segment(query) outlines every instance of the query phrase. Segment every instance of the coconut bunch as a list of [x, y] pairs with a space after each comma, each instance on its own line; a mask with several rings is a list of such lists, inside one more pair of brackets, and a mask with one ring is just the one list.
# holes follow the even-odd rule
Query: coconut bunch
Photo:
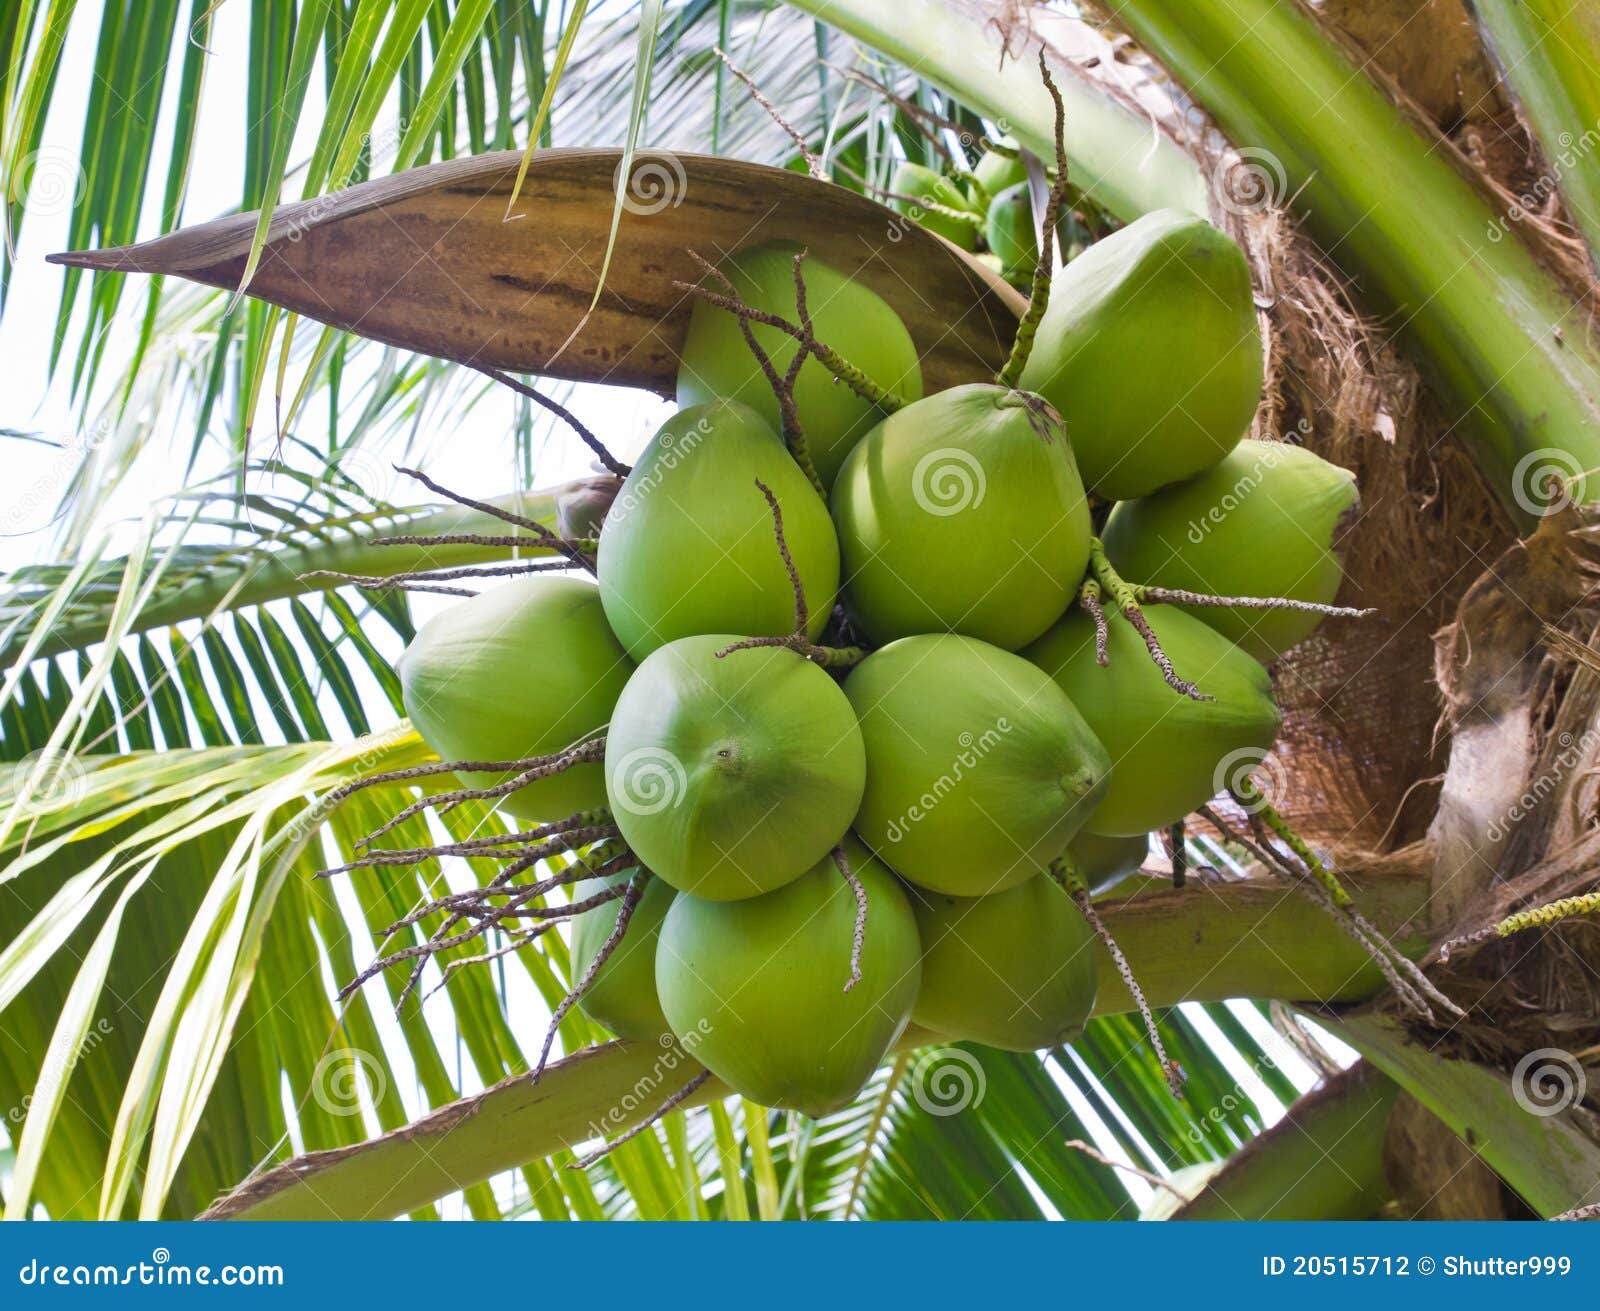
[[[1336, 609], [1341, 537], [1357, 505], [1352, 476], [1295, 447], [1242, 440], [1262, 388], [1262, 351], [1244, 256], [1223, 234], [1192, 216], [1157, 212], [1090, 247], [1052, 281], [1051, 260], [1037, 260], [1015, 350], [998, 378], [924, 395], [916, 348], [894, 310], [873, 291], [789, 245], [760, 245], [704, 267], [679, 365], [678, 408], [625, 476], [593, 539], [543, 541], [573, 576], [531, 571], [444, 612], [421, 630], [398, 668], [410, 718], [442, 760], [386, 779], [456, 773], [460, 785], [405, 809], [492, 800], [523, 827], [451, 847], [368, 852], [367, 866], [456, 853], [502, 863], [483, 887], [442, 897], [394, 927], [440, 918], [430, 937], [373, 965], [410, 964], [414, 987], [427, 960], [497, 932], [503, 945], [448, 968], [516, 949], [570, 920], [574, 986], [553, 1017], [539, 1068], [570, 1005], [625, 1040], [673, 1038], [726, 1085], [759, 1103], [821, 1116], [853, 1099], [908, 1027], [1016, 1051], [1073, 1041], [1094, 1008], [1096, 934], [1139, 994], [1089, 898], [1140, 866], [1150, 840], [1233, 786], [1254, 815], [1281, 822], [1229, 763], [1264, 757], [1280, 726], [1267, 666]], [[1337, 882], [1303, 843], [1293, 848], [1314, 895], [1342, 905]], [[1051, 232], [1066, 193], [1061, 159], [1044, 231]], [[979, 185], [1003, 195], [998, 162]]]

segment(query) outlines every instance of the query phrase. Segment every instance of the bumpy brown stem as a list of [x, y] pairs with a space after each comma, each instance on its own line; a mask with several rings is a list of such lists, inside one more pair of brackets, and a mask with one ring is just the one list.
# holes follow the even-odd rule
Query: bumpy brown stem
[[[1169, 686], [1178, 693], [1198, 701], [1207, 701], [1215, 699], [1200, 691], [1196, 685], [1180, 677], [1141, 610], [1134, 588], [1120, 577], [1110, 563], [1101, 540], [1093, 536], [1090, 540], [1090, 571], [1093, 580], [1140, 635], [1152, 660]], [[1097, 631], [1097, 659], [1100, 647], [1100, 635]]]
[[715, 652], [719, 659], [737, 651], [769, 647], [785, 647], [827, 668], [849, 668], [864, 659], [867, 653], [860, 647], [836, 648], [815, 644], [808, 639], [809, 611], [800, 576], [787, 543], [784, 531], [781, 507], [771, 489], [758, 478], [754, 483], [768, 503], [773, 522], [776, 544], [790, 581], [794, 597], [795, 617], [795, 631], [789, 634], [755, 637], [733, 643]]
[[867, 925], [868, 901], [865, 889], [859, 878], [850, 867], [846, 853], [842, 845], [837, 845], [831, 853], [834, 863], [849, 886], [856, 900], [856, 910], [850, 959], [850, 976], [843, 988], [843, 992], [849, 992], [862, 980], [861, 963]]
[[1109, 663], [1108, 654], [1109, 631], [1101, 600], [1102, 592], [1099, 584], [1091, 578], [1083, 583], [1078, 599], [1082, 607], [1090, 615], [1095, 627], [1095, 658], [1099, 667], [1107, 667]]
[[592, 985], [600, 971], [622, 941], [650, 876], [642, 866], [634, 874], [625, 886], [614, 928], [580, 979], [571, 987], [553, 1012], [547, 1028], [537, 1063], [531, 1074], [531, 1081], [537, 1083], [545, 1070], [561, 1022]]
[[1138, 600], [1147, 603], [1167, 603], [1200, 607], [1217, 607], [1289, 610], [1334, 617], [1365, 618], [1377, 612], [1373, 609], [1335, 606], [1283, 597], [1245, 597], [1223, 596], [1141, 584], [1131, 586]]
[[618, 1147], [627, 1142], [660, 1121], [706, 1082], [710, 1077], [710, 1071], [702, 1071], [687, 1082], [684, 1086], [665, 1100], [650, 1117], [618, 1137], [607, 1142], [599, 1149], [572, 1162], [568, 1168], [575, 1169], [584, 1169], [596, 1163]]
[[1039, 56], [1040, 75], [1054, 105], [1054, 140], [1056, 155], [1056, 178], [1050, 189], [1043, 218], [1041, 244], [1034, 271], [1028, 306], [1020, 321], [1010, 354], [996, 380], [1002, 387], [1016, 388], [1030, 355], [1040, 322], [1047, 308], [1052, 280], [1056, 241], [1055, 231], [1060, 212], [1068, 193], [1068, 166], [1064, 143], [1065, 109], [1062, 98], [1048, 69], [1042, 47]]
[[450, 491], [418, 470], [396, 465], [397, 471], [420, 482], [431, 491], [451, 501], [524, 529], [533, 534], [536, 544], [566, 558], [574, 565], [592, 573], [596, 570], [594, 560], [579, 544], [559, 536], [538, 521], [514, 513], [496, 505], [472, 499]]
[[1552, 1217], [1556, 1221], [1593, 1221], [1600, 1220], [1600, 1202], [1577, 1207]]
[[803, 136], [785, 120], [774, 105], [760, 90], [751, 76], [737, 66], [718, 45], [712, 48], [718, 58], [745, 86], [752, 98], [768, 115], [778, 127], [788, 135], [805, 161], [810, 175], [820, 181], [831, 181], [828, 172]]
[[617, 459], [597, 436], [567, 408], [529, 385], [499, 370], [469, 362], [470, 368], [530, 399], [567, 424], [594, 454], [606, 469], [619, 478], [625, 478], [631, 471], [631, 467]]
[[1115, 968], [1138, 1008], [1154, 1051], [1161, 1065], [1173, 1096], [1181, 1100], [1186, 1075], [1179, 1063], [1169, 1058], [1160, 1037], [1153, 1014], [1147, 1000], [1119, 946], [1094, 907], [1089, 891], [1075, 863], [1070, 856], [1064, 855], [1051, 863], [1047, 872], [1069, 895], [1108, 951]]
[[538, 858], [561, 853], [602, 840], [619, 836], [619, 830], [608, 823], [553, 828], [522, 834], [493, 835], [450, 843], [411, 848], [370, 852], [354, 861], [321, 871], [317, 877], [327, 877], [366, 868], [416, 865], [426, 860], [455, 856], [470, 858], [523, 861], [536, 853]]
[[[732, 282], [721, 270], [690, 249], [689, 253], [707, 276], [719, 281], [727, 293], [712, 302], [735, 315], [746, 344], [765, 376], [779, 406], [782, 435], [792, 456], [819, 496], [826, 502], [827, 492], [812, 460], [795, 398], [795, 386], [808, 353], [803, 347], [797, 349], [784, 373], [780, 375], [771, 357], [758, 342], [750, 323], [757, 313], [740, 299]], [[805, 252], [795, 255], [795, 273], [798, 305], [803, 305], [804, 284], [799, 265]], [[711, 293], [702, 293], [710, 300]]]
[[[754, 322], [773, 327], [791, 336], [821, 364], [870, 404], [890, 413], [904, 407], [906, 401], [897, 394], [879, 386], [836, 351], [802, 327], [774, 313], [757, 309], [746, 304], [735, 295], [718, 293], [698, 283], [675, 281], [674, 286], [709, 303]], [[705, 268], [713, 267], [695, 252], [689, 254]]]
[[472, 597], [478, 594], [470, 589], [441, 585], [451, 580], [466, 578], [514, 576], [566, 570], [572, 567], [569, 561], [562, 559], [496, 566], [478, 566], [449, 569], [412, 571], [393, 575], [358, 575], [329, 570], [312, 571], [298, 576], [301, 581], [325, 578], [371, 591], [390, 591], [395, 590]]
[[330, 795], [332, 800], [340, 800], [352, 792], [375, 784], [403, 781], [407, 778], [449, 772], [474, 773], [500, 773], [516, 771], [513, 777], [502, 783], [484, 788], [464, 788], [425, 796], [405, 807], [384, 824], [360, 840], [365, 846], [423, 811], [433, 807], [444, 813], [467, 801], [496, 799], [509, 795], [528, 783], [559, 774], [579, 764], [596, 762], [604, 758], [605, 738], [601, 737], [563, 752], [511, 762], [442, 762], [437, 766], [424, 766], [371, 777], [345, 787]]

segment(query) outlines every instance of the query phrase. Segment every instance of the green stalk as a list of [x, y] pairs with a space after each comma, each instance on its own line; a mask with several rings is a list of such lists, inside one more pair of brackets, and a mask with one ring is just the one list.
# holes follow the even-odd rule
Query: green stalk
[[[1034, 53], [1008, 59], [1000, 70], [1000, 51], [992, 11], [963, 0], [790, 0], [793, 5], [912, 68], [1017, 138], [1018, 142], [1045, 160], [1054, 160], [1054, 106], [1039, 77]], [[1144, 117], [1095, 88], [1072, 69], [1057, 77], [1066, 107], [1066, 147], [1075, 186], [1120, 217], [1129, 220], [1153, 209], [1172, 207], [1207, 214], [1206, 186], [1194, 159]]]
[[[1512, 90], [1549, 163], [1553, 182], [1561, 191], [1571, 215], [1587, 239], [1592, 261], [1600, 265], [1600, 9], [1570, 0], [1475, 0], [1473, 8], [1488, 45], [1497, 58], [1502, 78]], [[1545, 196], [1536, 187], [1534, 195], [1523, 198], [1527, 209], [1541, 208]]]
[[1355, 280], [1366, 304], [1400, 329], [1409, 348], [1453, 408], [1458, 433], [1513, 514], [1527, 521], [1538, 508], [1537, 490], [1517, 485], [1542, 458], [1577, 474], [1600, 467], [1600, 359], [1586, 339], [1583, 314], [1437, 147], [1401, 114], [1298, 4], [1272, 0], [1107, 0], [1110, 10], [1215, 118], [1237, 146], [1268, 152], [1268, 162], [1318, 241]]

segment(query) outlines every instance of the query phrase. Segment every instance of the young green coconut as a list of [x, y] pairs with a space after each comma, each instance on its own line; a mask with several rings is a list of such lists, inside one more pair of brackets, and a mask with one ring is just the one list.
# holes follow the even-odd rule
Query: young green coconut
[[678, 896], [665, 916], [656, 959], [656, 987], [671, 1029], [701, 1063], [741, 1095], [758, 1103], [820, 1116], [846, 1105], [866, 1083], [908, 1021], [918, 990], [922, 949], [911, 907], [895, 876], [851, 839], [780, 890], [741, 901], [710, 901], [694, 896]]
[[[581, 579], [542, 575], [505, 582], [435, 616], [422, 627], [397, 664], [405, 710], [422, 737], [446, 761], [511, 762], [558, 752], [603, 729], [634, 667], [613, 634], [595, 585]], [[542, 822], [604, 805], [606, 789], [598, 763], [584, 763], [530, 782], [502, 798], [506, 811], [520, 818]], [[517, 770], [496, 773], [466, 772], [459, 775], [467, 787], [484, 788], [507, 782]]]
[[1012, 282], [1031, 283], [1038, 257], [1037, 243], [1031, 197], [1028, 185], [1024, 182], [1009, 187], [993, 196], [985, 216], [985, 234], [989, 250], [1000, 260], [1002, 275]]
[[[1114, 508], [1102, 534], [1106, 553], [1119, 572], [1150, 585], [1237, 597], [1281, 597], [1317, 605], [1331, 605], [1343, 581], [1343, 537], [1360, 509], [1354, 475], [1299, 446], [1246, 439], [1215, 467], [1192, 479]], [[1311, 635], [1322, 615], [1306, 610], [1203, 606], [1189, 612], [1261, 661], [1269, 662]]]
[[890, 181], [891, 204], [898, 212], [912, 218], [921, 226], [967, 251], [976, 250], [983, 219], [971, 206], [966, 195], [955, 181], [922, 165], [907, 161], [898, 166]]
[[[912, 400], [923, 394], [918, 351], [900, 318], [888, 304], [868, 288], [819, 260], [807, 259], [803, 272], [807, 309], [816, 334], [882, 389]], [[696, 300], [680, 356], [676, 402], [686, 407], [730, 399], [753, 407], [775, 430], [784, 427], [779, 402], [743, 334], [739, 316], [702, 298]], [[810, 457], [824, 488], [829, 486], [849, 451], [880, 417], [875, 407], [839, 381], [814, 357], [801, 365], [793, 385], [794, 404]], [[739, 299], [752, 310], [798, 320], [796, 245], [778, 242], [739, 252], [718, 266]], [[801, 345], [774, 325], [751, 321], [749, 327], [759, 345], [780, 374], [787, 369]]]
[[1259, 402], [1263, 380], [1263, 352], [1247, 263], [1242, 252], [1225, 234], [1192, 214], [1166, 210], [1148, 214], [1088, 248], [1061, 271], [1018, 384], [1047, 398], [1064, 417], [1085, 484], [1105, 500], [1132, 499], [1203, 472], [1221, 460], [1241, 440]]
[[1097, 658], [1097, 623], [1092, 615], [1076, 608], [1022, 654], [1052, 677], [1078, 707], [1111, 756], [1110, 781], [1084, 828], [1102, 836], [1134, 836], [1175, 823], [1225, 788], [1218, 769], [1230, 753], [1248, 750], [1264, 754], [1276, 737], [1280, 716], [1264, 666], [1199, 620], [1173, 606], [1143, 606], [1143, 617], [1171, 663], [1203, 688], [1202, 698], [1179, 693], [1153, 660], [1145, 639], [1120, 611], [1105, 614], [1105, 664]]
[[[676, 895], [674, 889], [660, 878], [649, 879], [631, 914], [621, 938], [612, 943], [619, 915], [617, 902], [603, 903], [572, 918], [571, 975], [580, 982], [593, 972], [576, 1003], [585, 1015], [619, 1037], [636, 1040], [655, 1039], [670, 1031], [658, 998], [655, 981], [655, 955], [661, 924]], [[637, 871], [631, 868], [610, 875], [582, 880], [573, 887], [572, 900], [579, 903], [620, 884], [625, 886]]]
[[640, 665], [616, 704], [606, 739], [605, 770], [610, 809], [626, 842], [648, 868], [680, 891], [715, 900], [750, 898], [782, 886], [814, 866], [843, 837], [858, 809], [865, 784], [865, 749], [852, 707], [824, 668], [781, 646], [728, 651], [738, 636], [714, 635], [680, 639], [656, 651]]
[[919, 633], [955, 631], [1013, 651], [1042, 634], [1072, 600], [1087, 564], [1091, 527], [1087, 501], [1067, 437], [1055, 412], [1037, 396], [995, 385], [969, 383], [914, 402], [884, 419], [851, 453], [835, 482], [831, 501], [840, 543], [848, 607], [864, 632], [877, 644]]
[[785, 634], [793, 628], [794, 595], [785, 562], [773, 549], [768, 504], [755, 484], [759, 479], [782, 505], [789, 549], [812, 615], [810, 636], [819, 635], [831, 612], [840, 574], [837, 540], [826, 508], [774, 429], [751, 407], [729, 400], [681, 410], [664, 424], [629, 474], [605, 518], [597, 560], [600, 598], [612, 629], [633, 658], [639, 661], [667, 642], [695, 634], [735, 632], [750, 636]]
[[1023, 883], [1061, 853], [1098, 802], [1111, 764], [1105, 750], [1070, 699], [1038, 668], [1018, 656], [972, 639], [949, 634], [904, 638], [873, 653], [851, 671], [843, 688], [858, 718], [865, 747], [866, 783], [854, 831], [907, 880], [934, 891], [972, 898]]
[[1108, 837], [1081, 830], [1068, 845], [1067, 854], [1091, 893], [1098, 894], [1108, 890], [1139, 870], [1149, 854], [1150, 844], [1149, 834]]
[[998, 196], [1002, 191], [1025, 182], [1027, 178], [1026, 167], [1015, 139], [1007, 135], [996, 142], [1006, 150], [985, 149], [971, 172], [985, 194], [991, 198]]
[[1098, 990], [1093, 931], [1069, 896], [1041, 871], [1011, 889], [970, 899], [914, 890], [909, 894], [924, 949], [921, 986], [912, 1014], [913, 1022], [956, 1040], [971, 1040], [1008, 1051], [1031, 1051], [1076, 1040], [1090, 1014]]

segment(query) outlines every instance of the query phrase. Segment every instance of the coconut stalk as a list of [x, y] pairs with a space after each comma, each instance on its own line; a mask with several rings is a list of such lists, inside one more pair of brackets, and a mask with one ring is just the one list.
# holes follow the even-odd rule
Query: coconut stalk
[[1523, 484], [1535, 463], [1553, 456], [1571, 475], [1600, 468], [1600, 357], [1587, 339], [1584, 313], [1467, 181], [1437, 142], [1428, 140], [1299, 5], [1278, 0], [1220, 0], [1201, 6], [1182, 0], [1108, 0], [1107, 8], [1215, 118], [1234, 145], [1265, 152], [1309, 230], [1350, 276], [1368, 307], [1401, 326], [1402, 338], [1458, 416], [1454, 429], [1513, 515], [1526, 524], [1550, 498]]
[[[375, 1219], [407, 1214], [430, 1200], [529, 1161], [593, 1140], [601, 1131], [613, 1138], [646, 1118], [701, 1068], [679, 1048], [619, 1041], [577, 1053], [549, 1066], [536, 1086], [523, 1074], [435, 1110], [408, 1126], [362, 1144], [309, 1154], [255, 1176], [213, 1205], [208, 1218], [295, 1219]], [[1384, 983], [1360, 946], [1329, 930], [1319, 910], [1264, 880], [1149, 890], [1098, 904], [1156, 1007], [1241, 996], [1293, 996], [1320, 1001], [1353, 1001], [1372, 996]], [[1357, 891], [1357, 901], [1382, 923], [1397, 923], [1415, 916], [1424, 902], [1426, 880], [1412, 864], [1399, 862], [1370, 872]], [[1097, 948], [1098, 1014], [1127, 1012], [1133, 1004], [1107, 953]], [[689, 1108], [728, 1094], [714, 1079], [698, 1088], [680, 1105]], [[929, 1036], [912, 1031], [901, 1039], [901, 1050], [924, 1045]]]
[[[965, 0], [790, 0], [793, 5], [917, 71], [1018, 139], [1020, 144], [1043, 159], [1054, 159], [1054, 108], [1031, 56], [1007, 61], [1002, 69], [993, 9]], [[1068, 63], [1052, 61], [1066, 109], [1065, 147], [1074, 186], [1126, 221], [1155, 208], [1174, 207], [1205, 216], [1208, 208], [1204, 179], [1198, 163], [1135, 107], [1111, 96]]]
[[[1592, 264], [1600, 263], [1600, 9], [1566, 0], [1476, 0], [1470, 5], [1500, 72], [1544, 152], [1554, 181], [1572, 217], [1587, 240]], [[1541, 208], [1546, 196], [1537, 190], [1529, 200]]]

